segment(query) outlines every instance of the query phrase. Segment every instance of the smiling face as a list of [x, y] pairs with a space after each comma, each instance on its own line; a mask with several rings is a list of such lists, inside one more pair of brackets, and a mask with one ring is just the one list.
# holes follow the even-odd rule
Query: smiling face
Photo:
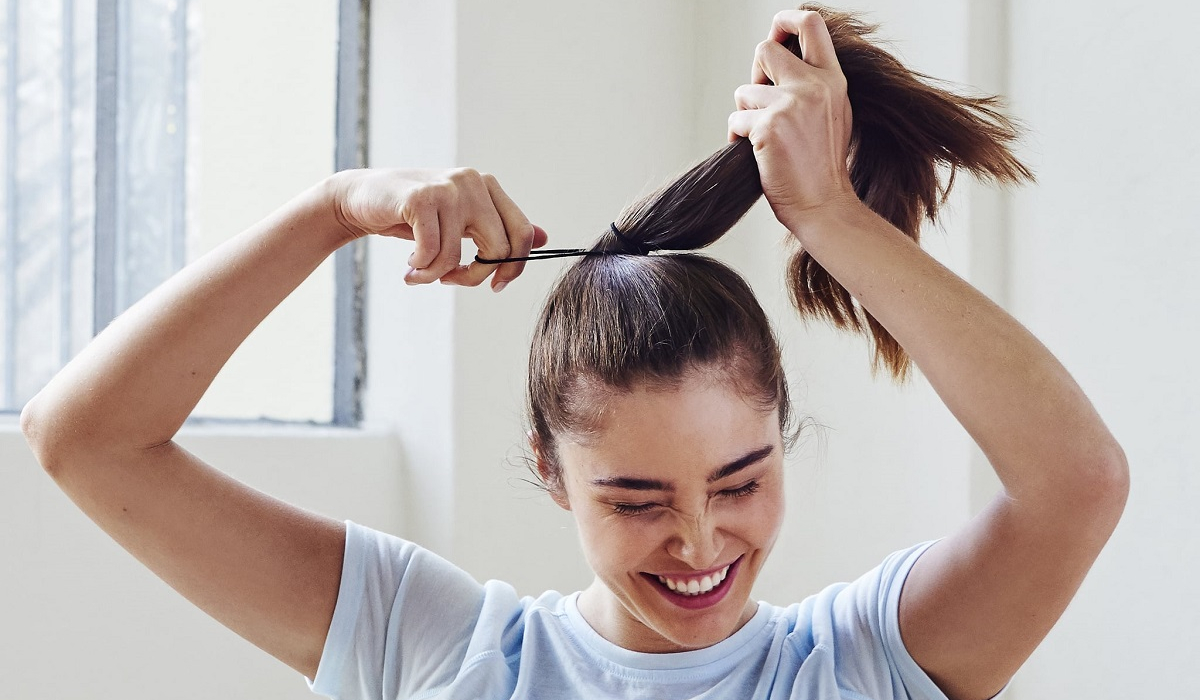
[[587, 437], [560, 437], [557, 444], [563, 487], [554, 499], [574, 513], [586, 557], [597, 578], [579, 598], [580, 611], [598, 634], [626, 649], [648, 652], [672, 652], [708, 647], [730, 636], [754, 615], [757, 606], [749, 600], [752, 586], [777, 537], [783, 516], [782, 439], [777, 410], [767, 412], [713, 373], [690, 372], [674, 387], [635, 386], [631, 391], [606, 391]]

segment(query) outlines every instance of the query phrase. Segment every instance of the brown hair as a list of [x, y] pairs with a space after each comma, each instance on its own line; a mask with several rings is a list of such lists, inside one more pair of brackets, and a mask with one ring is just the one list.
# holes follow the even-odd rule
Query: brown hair
[[[726, 266], [702, 255], [683, 254], [658, 256], [600, 255], [586, 258], [567, 269], [550, 294], [536, 328], [531, 350], [528, 400], [531, 429], [550, 468], [548, 488], [558, 488], [553, 436], [562, 432], [585, 433], [589, 427], [586, 390], [599, 384], [621, 390], [639, 381], [674, 382], [694, 367], [730, 365], [730, 374], [766, 407], [779, 408], [781, 425], [787, 435], [790, 413], [778, 346], [765, 315], [744, 280]], [[960, 169], [1001, 184], [1032, 180], [1032, 174], [1009, 150], [1020, 133], [1015, 123], [999, 111], [999, 97], [958, 95], [933, 79], [910, 70], [868, 39], [877, 28], [853, 15], [806, 3], [800, 9], [818, 11], [826, 21], [846, 82], [853, 115], [848, 172], [857, 196], [870, 208], [916, 241], [923, 220], [935, 221]], [[626, 208], [614, 222], [623, 235], [605, 233], [592, 250], [617, 253], [635, 248], [682, 252], [706, 247], [724, 235], [763, 194], [751, 143], [744, 137], [713, 154], [671, 182]], [[789, 261], [788, 280], [792, 301], [802, 317], [824, 319], [838, 327], [866, 334], [873, 343], [875, 366], [886, 368], [897, 381], [905, 378], [911, 361], [895, 339], [807, 252], [798, 248]], [[795, 36], [787, 46], [800, 55]], [[944, 182], [939, 179], [939, 167], [949, 170]]]

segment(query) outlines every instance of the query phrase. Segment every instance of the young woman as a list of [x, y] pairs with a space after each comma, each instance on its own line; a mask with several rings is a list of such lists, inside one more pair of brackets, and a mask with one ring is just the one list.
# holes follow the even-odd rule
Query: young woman
[[[870, 29], [837, 12], [781, 12], [756, 55], [753, 84], [738, 88], [728, 148], [622, 214], [594, 248], [567, 269], [542, 310], [530, 355], [530, 431], [538, 471], [554, 501], [573, 512], [595, 581], [581, 593], [521, 599], [502, 582], [482, 586], [447, 562], [401, 539], [306, 513], [241, 485], [183, 451], [172, 438], [228, 357], [266, 315], [334, 250], [354, 238], [374, 233], [416, 240], [408, 282], [477, 285], [489, 277], [496, 292], [520, 274], [525, 256], [547, 242], [491, 177], [469, 170], [340, 172], [175, 276], [111, 324], [24, 409], [22, 426], [45, 469], [90, 517], [164, 580], [219, 621], [313, 680], [314, 691], [336, 698], [944, 698], [982, 700], [999, 692], [1060, 616], [1118, 521], [1128, 486], [1123, 453], [1065, 369], [1018, 323], [914, 244], [921, 220], [936, 214], [938, 162], [1009, 181], [1029, 175], [1006, 151], [1012, 128], [983, 101], [931, 89], [862, 38]], [[783, 451], [793, 427], [776, 341], [748, 286], [726, 266], [698, 254], [648, 254], [703, 247], [723, 234], [762, 193], [802, 249], [792, 262], [792, 292], [799, 310], [871, 334], [879, 362], [899, 377], [913, 360], [994, 465], [1004, 493], [959, 533], [893, 555], [865, 576], [784, 608], [750, 601], [751, 588], [781, 529]], [[460, 242], [474, 237], [483, 260], [460, 266]]]

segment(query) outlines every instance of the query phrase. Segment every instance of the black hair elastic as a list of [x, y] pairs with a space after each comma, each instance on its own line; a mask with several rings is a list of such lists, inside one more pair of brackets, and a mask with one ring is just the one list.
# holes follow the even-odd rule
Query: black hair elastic
[[625, 250], [621, 252], [636, 255], [648, 255], [654, 248], [646, 243], [638, 241], [633, 241], [628, 238], [615, 226], [615, 221], [610, 226], [610, 230], [623, 245]]
[[646, 244], [633, 241], [629, 239], [619, 231], [614, 222], [610, 224], [610, 230], [623, 245], [626, 250], [614, 251], [608, 251], [585, 249], [552, 249], [532, 250], [528, 256], [493, 259], [482, 258], [479, 254], [475, 255], [475, 261], [484, 264], [498, 264], [567, 257], [581, 257], [597, 255], [629, 254], [638, 255], [646, 255], [654, 249]]

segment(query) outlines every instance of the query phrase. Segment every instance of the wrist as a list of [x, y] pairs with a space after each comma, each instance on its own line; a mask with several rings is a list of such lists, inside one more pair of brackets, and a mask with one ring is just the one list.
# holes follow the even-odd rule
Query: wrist
[[346, 194], [352, 180], [359, 176], [357, 170], [338, 171], [327, 177], [307, 192], [311, 197], [310, 203], [323, 220], [322, 230], [327, 230], [338, 239], [338, 246], [366, 236], [368, 232], [353, 224], [345, 215], [341, 205], [346, 199]]
[[849, 227], [856, 228], [863, 228], [879, 221], [878, 215], [852, 193], [851, 194], [828, 199], [820, 206], [810, 208], [789, 217], [785, 224], [791, 234], [806, 248], [817, 242], [820, 237], [833, 231]]

